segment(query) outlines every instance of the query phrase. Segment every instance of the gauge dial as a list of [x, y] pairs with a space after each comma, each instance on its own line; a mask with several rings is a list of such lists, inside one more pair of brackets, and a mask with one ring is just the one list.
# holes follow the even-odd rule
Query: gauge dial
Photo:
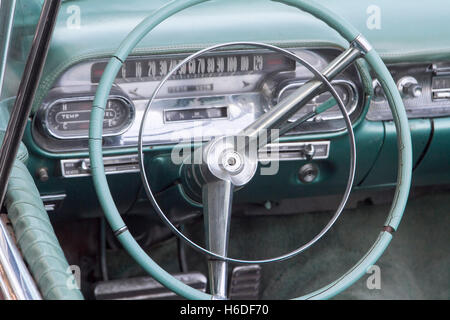
[[[52, 136], [59, 139], [87, 138], [88, 134], [90, 118], [92, 106], [92, 99], [63, 99], [56, 101], [49, 106], [46, 112], [43, 125]], [[106, 106], [103, 127], [105, 136], [117, 135], [123, 133], [130, 125], [133, 119], [134, 113], [131, 103], [125, 99], [117, 97], [109, 99]]]
[[[349, 115], [356, 109], [358, 98], [357, 88], [350, 81], [337, 80], [332, 82], [337, 93], [340, 97]], [[315, 97], [296, 113], [289, 121], [293, 122], [310, 112], [315, 111], [313, 110], [332, 97], [331, 92], [325, 92]], [[336, 104], [335, 106], [321, 114], [320, 117], [324, 120], [342, 119], [343, 117], [340, 110]], [[303, 84], [301, 83], [293, 83], [285, 87], [279, 92], [277, 101], [279, 102], [283, 99], [291, 94]]]

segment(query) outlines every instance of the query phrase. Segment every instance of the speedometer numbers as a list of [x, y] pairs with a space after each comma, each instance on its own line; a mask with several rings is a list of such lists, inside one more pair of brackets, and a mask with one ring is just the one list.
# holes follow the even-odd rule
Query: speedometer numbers
[[[291, 71], [295, 70], [295, 61], [276, 53], [241, 53], [237, 54], [225, 54], [207, 55], [191, 60], [180, 67], [171, 79], [187, 79], [205, 77], [212, 77], [256, 73], [265, 73], [287, 71]], [[134, 58], [126, 61], [122, 66], [116, 78], [116, 82], [132, 82], [161, 80], [165, 76], [183, 60], [183, 56], [178, 59], [161, 57], [162, 58]], [[98, 83], [103, 73], [107, 63], [105, 62], [94, 63], [91, 69], [91, 83]]]

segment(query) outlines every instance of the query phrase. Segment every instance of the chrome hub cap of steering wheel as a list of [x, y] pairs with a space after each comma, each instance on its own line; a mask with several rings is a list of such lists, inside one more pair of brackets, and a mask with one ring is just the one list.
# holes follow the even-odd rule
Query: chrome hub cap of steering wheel
[[255, 152], [250, 152], [242, 148], [238, 149], [234, 141], [239, 139], [239, 137], [223, 137], [214, 140], [205, 147], [204, 156], [204, 162], [209, 172], [218, 179], [231, 182], [235, 186], [243, 186], [251, 180], [255, 174], [258, 166], [257, 153]]

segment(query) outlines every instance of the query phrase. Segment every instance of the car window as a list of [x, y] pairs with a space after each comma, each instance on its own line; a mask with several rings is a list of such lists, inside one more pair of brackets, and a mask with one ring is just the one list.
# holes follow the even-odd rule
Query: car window
[[0, 83], [1, 101], [13, 97], [17, 94], [18, 89], [32, 41], [44, 0], [0, 0], [0, 59], [1, 63], [0, 68]]

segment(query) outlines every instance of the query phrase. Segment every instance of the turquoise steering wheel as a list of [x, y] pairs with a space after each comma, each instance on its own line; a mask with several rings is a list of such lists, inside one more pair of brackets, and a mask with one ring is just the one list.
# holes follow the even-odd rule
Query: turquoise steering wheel
[[[398, 162], [398, 175], [395, 196], [387, 219], [375, 243], [359, 262], [337, 280], [316, 291], [295, 299], [327, 299], [336, 295], [350, 286], [365, 274], [368, 269], [377, 261], [389, 244], [395, 231], [399, 226], [408, 198], [412, 173], [412, 146], [408, 121], [402, 100], [394, 81], [384, 63], [376, 52], [359, 32], [348, 22], [314, 1], [308, 0], [273, 0], [292, 6], [309, 13], [327, 24], [336, 31], [353, 46], [361, 50], [361, 55], [371, 67], [385, 92], [393, 117], [397, 132]], [[89, 150], [94, 186], [103, 210], [110, 225], [115, 234], [125, 249], [143, 269], [163, 285], [177, 294], [188, 299], [215, 299], [212, 295], [199, 291], [185, 284], [173, 277], [152, 260], [138, 244], [128, 230], [112, 198], [105, 174], [102, 153], [102, 144], [103, 122], [108, 97], [116, 76], [125, 60], [136, 46], [152, 29], [171, 16], [183, 10], [209, 0], [178, 0], [169, 3], [145, 19], [130, 33], [110, 60], [101, 78], [93, 105], [90, 122], [89, 141]]]

